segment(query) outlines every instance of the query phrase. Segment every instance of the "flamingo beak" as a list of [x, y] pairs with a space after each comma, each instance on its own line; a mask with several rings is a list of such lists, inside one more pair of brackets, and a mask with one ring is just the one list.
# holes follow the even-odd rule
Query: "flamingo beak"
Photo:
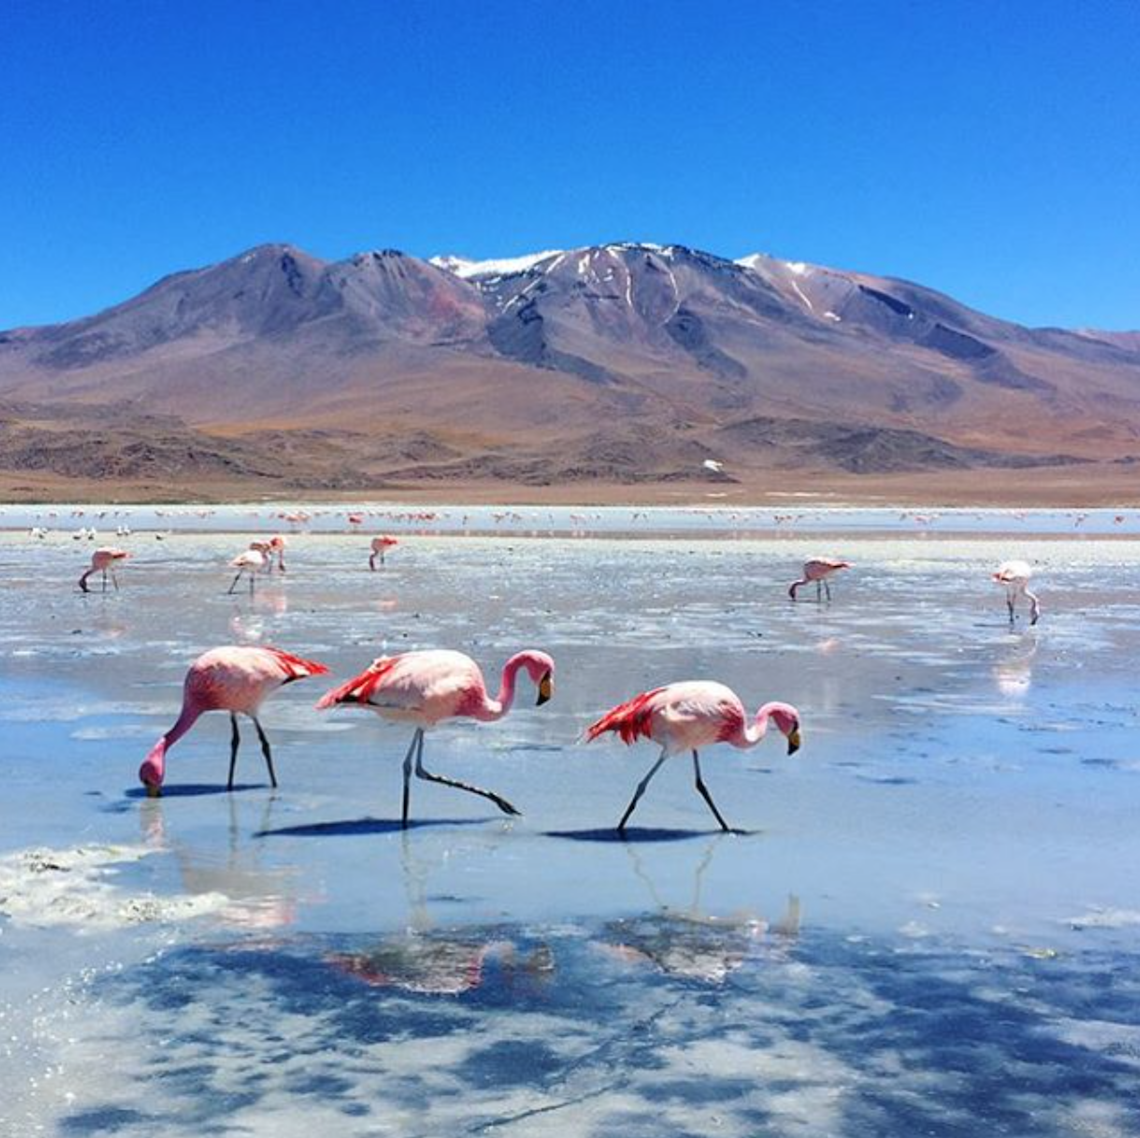
[[161, 797], [161, 787], [156, 784], [148, 783], [146, 786], [146, 793], [147, 797], [152, 799]]
[[536, 702], [536, 706], [540, 706], [547, 702], [551, 699], [553, 692], [552, 675], [548, 672], [542, 678], [538, 686], [538, 697]]
[[802, 740], [799, 725], [787, 736], [788, 747], [787, 754], [790, 755], [794, 754], [800, 749]]

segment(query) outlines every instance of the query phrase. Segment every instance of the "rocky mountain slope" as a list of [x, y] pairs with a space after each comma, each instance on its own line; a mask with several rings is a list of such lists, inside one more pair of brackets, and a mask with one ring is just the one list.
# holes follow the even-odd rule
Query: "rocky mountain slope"
[[0, 333], [0, 470], [170, 485], [187, 476], [257, 486], [348, 491], [489, 481], [527, 486], [712, 482], [760, 487], [779, 471], [814, 478], [994, 469], [1008, 471], [1130, 463], [1140, 456], [1140, 338], [1135, 334], [1027, 328], [984, 315], [919, 284], [753, 255], [735, 261], [684, 247], [620, 243], [485, 263], [443, 256], [428, 262], [388, 249], [327, 263], [287, 245], [262, 246], [210, 267], [172, 274], [131, 300], [83, 320]]

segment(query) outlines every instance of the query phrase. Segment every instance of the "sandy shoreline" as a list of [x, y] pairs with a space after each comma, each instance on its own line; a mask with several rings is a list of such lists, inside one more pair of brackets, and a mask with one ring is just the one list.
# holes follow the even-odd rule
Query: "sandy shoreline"
[[761, 479], [736, 483], [708, 481], [620, 484], [586, 482], [548, 486], [488, 481], [395, 483], [335, 490], [290, 485], [286, 476], [279, 481], [224, 481], [196, 478], [189, 484], [166, 481], [83, 480], [30, 472], [0, 471], [0, 500], [30, 504], [67, 500], [81, 503], [150, 504], [201, 502], [217, 504], [288, 499], [313, 503], [335, 504], [372, 499], [412, 505], [443, 501], [494, 504], [592, 506], [700, 506], [707, 505], [792, 507], [805, 504], [825, 506], [976, 507], [1044, 507], [1137, 506], [1140, 502], [1140, 476], [1131, 465], [1105, 464], [1008, 470], [931, 471], [866, 475], [844, 475], [831, 472], [775, 472]]

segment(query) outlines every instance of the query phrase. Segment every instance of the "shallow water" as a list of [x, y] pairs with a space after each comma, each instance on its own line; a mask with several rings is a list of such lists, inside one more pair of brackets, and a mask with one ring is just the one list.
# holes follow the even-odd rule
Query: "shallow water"
[[[1140, 764], [1133, 683], [1140, 622], [1140, 545], [1095, 537], [1043, 539], [1040, 521], [1007, 537], [840, 534], [828, 519], [828, 548], [856, 564], [835, 583], [832, 604], [788, 603], [785, 586], [819, 542], [795, 533], [754, 540], [681, 532], [672, 539], [410, 536], [371, 574], [363, 535], [300, 533], [289, 538], [289, 572], [229, 597], [226, 562], [244, 543], [225, 533], [133, 534], [119, 593], [80, 595], [74, 586], [91, 548], [64, 535], [0, 534], [0, 730], [5, 775], [0, 824], [0, 1134], [549, 1134], [1128, 1135], [1140, 1130], [1134, 1087], [1139, 1066]], [[166, 797], [147, 801], [134, 783], [141, 756], [176, 716], [185, 665], [206, 647], [225, 642], [273, 643], [326, 662], [341, 680], [384, 652], [445, 645], [467, 651], [493, 673], [518, 646], [544, 647], [558, 660], [555, 700], [539, 709], [525, 700], [500, 724], [446, 726], [427, 736], [429, 768], [495, 788], [525, 811], [510, 821], [479, 798], [416, 782], [411, 830], [399, 831], [399, 767], [410, 733], [355, 709], [315, 713], [323, 679], [289, 686], [265, 707], [282, 787], [270, 792], [253, 731], [246, 732], [235, 794], [225, 794], [229, 723], [209, 715], [171, 753]], [[720, 835], [683, 762], [669, 763], [648, 790], [623, 843], [611, 831], [654, 749], [576, 741], [596, 713], [648, 686], [684, 677], [719, 677], [753, 705], [777, 697], [801, 708], [806, 742], [794, 759], [773, 738], [754, 751], [709, 750], [705, 779], [737, 833]], [[1045, 608], [1038, 628], [1009, 627], [992, 564], [1013, 555], [1034, 563]]]

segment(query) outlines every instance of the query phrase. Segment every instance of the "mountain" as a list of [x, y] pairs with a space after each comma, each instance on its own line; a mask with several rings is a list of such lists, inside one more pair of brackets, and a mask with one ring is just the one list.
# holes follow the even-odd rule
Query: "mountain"
[[287, 245], [261, 246], [218, 264], [168, 276], [136, 297], [83, 320], [0, 333], [0, 463], [14, 481], [107, 479], [158, 493], [178, 490], [191, 475], [205, 486], [354, 491], [478, 485], [582, 488], [592, 484], [666, 488], [716, 482], [745, 497], [771, 485], [847, 485], [851, 480], [957, 474], [1000, 470], [1003, 483], [1023, 485], [1041, 468], [1087, 480], [1098, 470], [1117, 478], [1140, 454], [1140, 334], [1028, 328], [990, 317], [917, 283], [754, 255], [733, 260], [677, 245], [619, 243], [498, 260], [420, 259], [387, 249], [328, 263]]

